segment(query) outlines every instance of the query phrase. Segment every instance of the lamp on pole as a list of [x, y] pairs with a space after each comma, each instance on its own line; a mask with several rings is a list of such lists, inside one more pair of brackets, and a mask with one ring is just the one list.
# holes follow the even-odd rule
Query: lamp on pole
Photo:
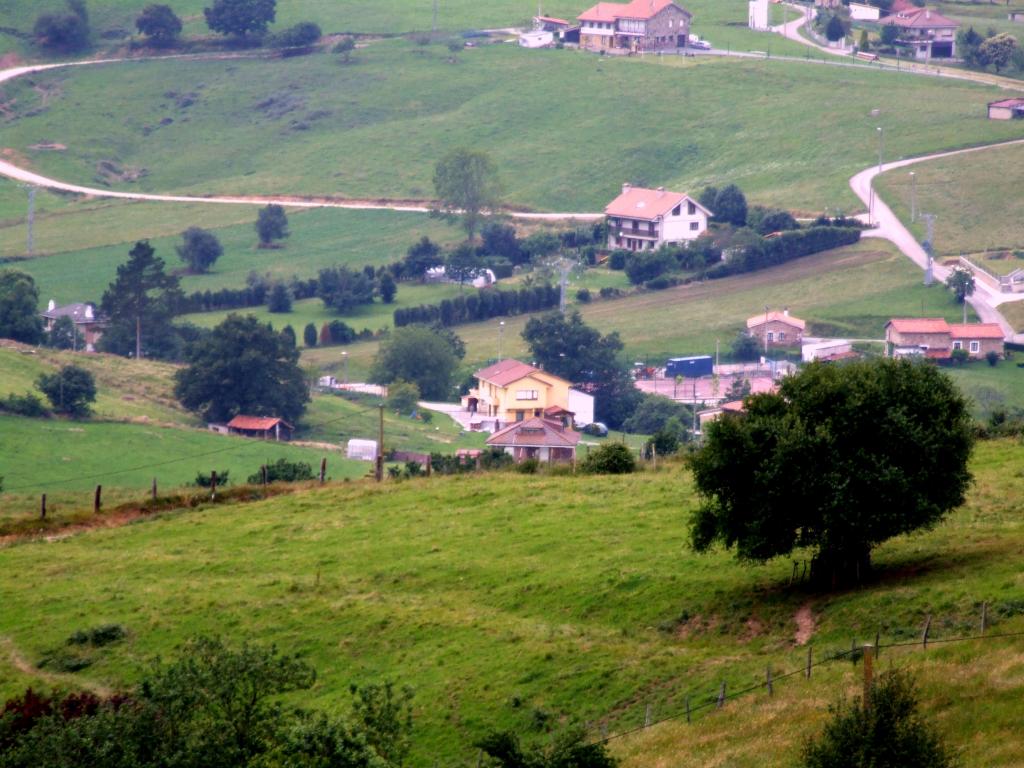
[[766, 362], [768, 358], [768, 334], [769, 312], [769, 308], [767, 304], [765, 307], [765, 321], [763, 335], [764, 333], [764, 353]]
[[503, 334], [505, 326], [505, 321], [499, 321], [498, 348], [498, 353], [497, 358], [499, 363], [502, 359], [502, 348]]
[[917, 213], [916, 208], [916, 175], [914, 171], [910, 171], [909, 174], [911, 182], [911, 219], [912, 223], [916, 222]]
[[879, 125], [876, 129], [879, 137], [878, 164], [878, 174], [882, 173], [884, 143], [884, 129]]
[[347, 385], [348, 383], [348, 351], [342, 351], [344, 374], [343, 372], [344, 384]]

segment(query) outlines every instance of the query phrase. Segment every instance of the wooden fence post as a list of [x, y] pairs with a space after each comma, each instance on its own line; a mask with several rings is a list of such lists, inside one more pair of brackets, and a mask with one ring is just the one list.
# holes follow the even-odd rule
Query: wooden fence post
[[93, 508], [94, 514], [99, 513], [101, 506], [101, 502], [102, 486], [98, 484], [95, 489], [93, 504]]
[[766, 666], [766, 684], [769, 697], [773, 695], [773, 684], [770, 665]]
[[928, 614], [922, 636], [922, 645], [925, 650], [927, 647], [928, 637], [930, 629], [931, 620], [931, 616], [932, 615]]
[[982, 603], [981, 623], [980, 630], [983, 637], [986, 631], [987, 623], [987, 602]]
[[428, 478], [432, 476], [432, 463], [430, 454], [428, 454], [426, 458], [425, 467], [426, 475]]
[[217, 483], [217, 474], [216, 470], [211, 470], [211, 500], [215, 499]]
[[319, 479], [320, 484], [324, 484], [326, 477], [327, 458], [323, 457], [321, 461]]
[[650, 727], [652, 719], [652, 709], [649, 701], [646, 705], [644, 723], [644, 727]]
[[151, 492], [153, 501], [156, 501], [158, 493], [157, 478], [154, 477], [152, 481], [152, 487]]
[[876, 630], [875, 640], [874, 645], [874, 655], [875, 659], [879, 658], [880, 648], [880, 630]]
[[46, 518], [46, 510], [47, 512], [46, 504], [46, 500], [47, 496], [44, 492], [41, 497], [40, 518], [42, 520]]
[[863, 704], [865, 711], [870, 710], [870, 695], [872, 687], [873, 669], [873, 655], [871, 645], [865, 644], [863, 648]]
[[691, 718], [690, 697], [688, 694], [685, 698], [685, 704], [686, 718], [687, 724], [691, 724]]
[[808, 644], [805, 675], [806, 679], [810, 679], [811, 675], [812, 665], [812, 646]]
[[726, 694], [726, 681], [722, 681], [717, 701], [716, 708], [720, 709], [724, 706]]

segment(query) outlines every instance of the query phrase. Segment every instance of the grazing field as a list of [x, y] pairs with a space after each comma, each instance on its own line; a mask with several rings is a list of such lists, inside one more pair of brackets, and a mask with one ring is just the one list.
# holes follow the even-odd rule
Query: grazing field
[[[886, 241], [867, 239], [855, 245], [811, 256], [758, 272], [642, 293], [577, 306], [586, 321], [604, 332], [619, 331], [627, 351], [636, 360], [662, 361], [666, 357], [696, 354], [714, 354], [716, 341], [724, 355], [748, 317], [762, 311], [766, 304], [778, 308], [788, 306], [795, 315], [809, 322], [808, 334], [883, 339], [885, 321], [894, 316], [942, 316], [954, 321], [961, 317], [961, 308], [941, 286], [923, 287], [920, 271]], [[467, 344], [467, 362], [476, 364], [497, 356], [500, 318], [459, 327], [455, 329]], [[506, 318], [501, 344], [506, 357], [528, 354], [520, 335], [527, 317]], [[365, 375], [377, 347], [375, 342], [347, 346], [351, 376]], [[304, 352], [303, 359], [337, 367], [334, 350], [312, 350]]]
[[[889, 158], [1024, 135], [1024, 126], [983, 120], [984, 106], [998, 90], [961, 82], [789, 62], [704, 59], [609, 59], [571, 51], [528, 51], [505, 45], [490, 45], [460, 53], [455, 64], [441, 46], [420, 47], [405, 41], [385, 41], [360, 51], [356, 63], [343, 67], [327, 54], [273, 61], [199, 62], [139, 62], [44, 73], [8, 84], [7, 96], [16, 99], [17, 118], [5, 127], [5, 141], [37, 170], [75, 181], [143, 191], [322, 194], [352, 197], [430, 198], [435, 161], [454, 147], [473, 146], [491, 155], [504, 177], [507, 203], [547, 210], [600, 210], [625, 181], [695, 190], [707, 184], [737, 183], [756, 201], [807, 211], [859, 209], [846, 180], [877, 157], [876, 125], [884, 127]], [[68, 146], [63, 153], [28, 149], [43, 139]], [[49, 94], [47, 106], [30, 118], [26, 113], [41, 108], [43, 86]], [[645, 130], [635, 131], [636, 115], [646, 115]]]
[[1024, 198], [1020, 193], [1021, 175], [1015, 170], [1024, 167], [1024, 144], [991, 149], [931, 161], [887, 172], [876, 183], [883, 199], [921, 241], [926, 237], [926, 222], [919, 217], [917, 223], [910, 223], [914, 182], [908, 173], [915, 172], [917, 208], [919, 213], [935, 214], [935, 244], [937, 255], [954, 256], [963, 253], [1024, 249]]
[[[817, 595], [788, 585], [790, 560], [757, 567], [738, 565], [722, 551], [698, 557], [687, 546], [687, 517], [695, 502], [688, 475], [677, 466], [626, 477], [526, 477], [514, 474], [330, 487], [254, 504], [187, 512], [119, 529], [92, 532], [55, 543], [31, 543], [0, 549], [1, 641], [23, 661], [20, 671], [0, 652], [0, 696], [41, 678], [30, 666], [76, 630], [112, 621], [128, 628], [127, 640], [89, 653], [93, 666], [58, 680], [68, 686], [87, 680], [113, 686], [137, 678], [150, 657], [168, 654], [189, 635], [210, 632], [237, 641], [255, 638], [301, 654], [318, 668], [318, 682], [303, 702], [333, 710], [349, 684], [389, 678], [416, 687], [415, 765], [464, 762], [474, 754], [471, 743], [492, 728], [516, 727], [530, 738], [548, 738], [536, 729], [574, 719], [604, 723], [613, 733], [641, 722], [648, 702], [656, 716], [680, 712], [686, 695], [703, 702], [725, 679], [731, 692], [762, 680], [766, 663], [778, 672], [800, 668], [807, 651], [794, 642], [800, 610], [817, 658], [880, 632], [883, 642], [913, 640], [930, 612], [933, 639], [973, 633], [981, 601], [988, 602], [992, 631], [1024, 630], [1016, 554], [1022, 545], [1020, 444], [982, 443], [973, 464], [977, 479], [966, 506], [933, 531], [894, 540], [877, 551], [878, 581], [869, 589]], [[1011, 765], [1003, 741], [1019, 723], [1020, 659], [1004, 643], [982, 647], [954, 646], [925, 654], [927, 701], [955, 746], [968, 747], [966, 766]], [[742, 700], [698, 726], [704, 754], [678, 744], [667, 765], [707, 765], [707, 750], [725, 750], [734, 766], [787, 765], [822, 714], [820, 707], [849, 685], [854, 669], [841, 663], [819, 668], [811, 682], [780, 681], [781, 704]], [[767, 724], [756, 739], [748, 724], [753, 712]], [[627, 756], [638, 747], [619, 741], [614, 748]]]

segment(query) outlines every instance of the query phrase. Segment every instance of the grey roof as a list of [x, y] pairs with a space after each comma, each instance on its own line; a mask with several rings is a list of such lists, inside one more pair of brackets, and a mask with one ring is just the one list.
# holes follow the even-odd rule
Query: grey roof
[[[50, 319], [55, 319], [66, 316], [71, 318], [74, 323], [79, 324], [84, 324], [102, 322], [103, 319], [96, 310], [94, 305], [85, 303], [74, 303], [66, 305], [53, 308], [55, 309], [45, 311], [41, 313], [42, 317]], [[92, 317], [88, 317], [91, 311]]]

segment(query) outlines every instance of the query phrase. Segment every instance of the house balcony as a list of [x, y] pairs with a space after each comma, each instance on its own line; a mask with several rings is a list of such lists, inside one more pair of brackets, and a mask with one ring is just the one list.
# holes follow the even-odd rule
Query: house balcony
[[656, 231], [623, 229], [618, 232], [618, 236], [656, 240], [660, 239], [660, 232]]

